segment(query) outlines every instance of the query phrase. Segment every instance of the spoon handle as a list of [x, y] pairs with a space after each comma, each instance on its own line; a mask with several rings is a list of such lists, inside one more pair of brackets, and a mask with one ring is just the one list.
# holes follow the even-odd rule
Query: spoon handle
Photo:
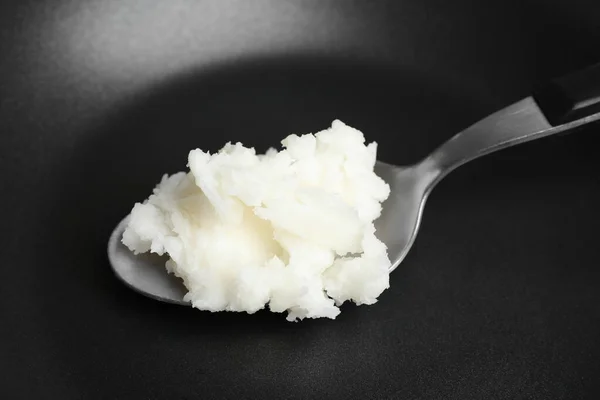
[[460, 165], [484, 155], [515, 145], [561, 132], [565, 132], [600, 119], [600, 64], [556, 80], [536, 90], [533, 95], [504, 108], [472, 125], [456, 135], [436, 149], [423, 163], [435, 167], [430, 187]]

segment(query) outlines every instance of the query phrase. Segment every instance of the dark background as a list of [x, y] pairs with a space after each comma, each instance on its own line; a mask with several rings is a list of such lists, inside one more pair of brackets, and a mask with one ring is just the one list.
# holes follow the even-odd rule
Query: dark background
[[338, 319], [287, 323], [283, 315], [210, 313], [154, 302], [127, 289], [112, 276], [105, 253], [109, 233], [135, 202], [145, 198], [162, 173], [184, 169], [186, 152], [193, 147], [215, 150], [231, 139], [264, 149], [289, 133], [317, 131], [338, 117], [380, 143], [380, 159], [401, 165], [416, 161], [466, 125], [528, 94], [533, 84], [600, 60], [600, 8], [595, 0], [527, 1], [408, 0], [394, 1], [258, 1], [60, 0], [5, 2], [0, 6], [0, 206], [5, 215], [0, 234], [2, 262], [0, 289], [0, 399], [254, 399], [258, 398], [431, 399], [591, 399], [600, 396], [600, 285], [598, 233], [600, 196], [599, 160], [594, 140], [600, 129], [598, 123], [571, 135], [548, 138], [494, 154], [465, 166], [450, 175], [434, 191], [426, 208], [422, 229], [410, 255], [392, 275], [391, 286], [373, 307], [344, 306]]

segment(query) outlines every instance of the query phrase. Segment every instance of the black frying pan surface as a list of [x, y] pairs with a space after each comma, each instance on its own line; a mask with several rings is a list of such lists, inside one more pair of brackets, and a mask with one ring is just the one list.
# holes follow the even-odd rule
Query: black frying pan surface
[[112, 276], [105, 252], [109, 232], [135, 202], [145, 198], [163, 173], [184, 169], [187, 150], [197, 147], [214, 151], [227, 141], [241, 141], [263, 151], [289, 133], [315, 132], [337, 118], [364, 131], [369, 140], [378, 140], [380, 159], [397, 165], [415, 162], [466, 125], [527, 94], [534, 83], [600, 60], [600, 11], [593, 1], [550, 2], [398, 1], [124, 1], [64, 0], [4, 3], [0, 8], [0, 204], [5, 215], [1, 234], [2, 274], [0, 281], [0, 398], [11, 399], [321, 399], [596, 398], [600, 392], [600, 281], [598, 231], [600, 220], [600, 161], [594, 139], [600, 132], [597, 124], [567, 136], [547, 138], [492, 155], [458, 169], [435, 189], [426, 207], [422, 229], [409, 256], [392, 275], [391, 286], [373, 307], [346, 305], [338, 319], [288, 323], [281, 314], [214, 314], [155, 302], [127, 289]]

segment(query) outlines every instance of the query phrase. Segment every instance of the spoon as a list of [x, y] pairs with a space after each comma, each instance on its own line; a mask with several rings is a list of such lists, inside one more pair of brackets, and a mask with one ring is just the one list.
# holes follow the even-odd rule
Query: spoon
[[[600, 64], [598, 64], [540, 87], [533, 95], [517, 102], [481, 120], [457, 134], [420, 162], [411, 166], [395, 166], [379, 161], [375, 164], [375, 172], [390, 185], [391, 193], [383, 205], [382, 215], [375, 221], [377, 235], [387, 246], [391, 264], [390, 272], [396, 268], [406, 256], [415, 240], [426, 199], [435, 185], [449, 173], [458, 167], [483, 155], [515, 145], [559, 133], [563, 133], [600, 119]], [[135, 255], [120, 242], [128, 220], [127, 216], [112, 232], [108, 245], [109, 261], [117, 277], [132, 289], [157, 300], [171, 303], [189, 305], [183, 298], [187, 291], [180, 279], [167, 273], [164, 264], [166, 259], [153, 254]]]

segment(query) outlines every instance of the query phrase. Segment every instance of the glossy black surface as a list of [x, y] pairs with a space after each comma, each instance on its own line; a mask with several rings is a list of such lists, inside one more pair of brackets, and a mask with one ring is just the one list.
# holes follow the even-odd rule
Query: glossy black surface
[[392, 274], [391, 287], [372, 308], [346, 305], [338, 319], [287, 323], [282, 315], [211, 314], [156, 302], [132, 292], [111, 275], [105, 252], [109, 232], [135, 201], [145, 198], [162, 173], [184, 169], [186, 152], [194, 146], [214, 150], [228, 140], [239, 140], [263, 149], [290, 132], [315, 131], [338, 117], [380, 142], [380, 159], [399, 164], [416, 161], [466, 125], [527, 94], [534, 84], [600, 60], [600, 13], [595, 1], [375, 1], [214, 1], [66, 0], [2, 3], [0, 13], [0, 204], [5, 215], [0, 237], [2, 262], [0, 285], [0, 399], [170, 399], [341, 398], [346, 399], [597, 398], [600, 393], [600, 303], [597, 232], [600, 215], [600, 163], [594, 143], [600, 129], [597, 124], [571, 135], [545, 139], [492, 155], [456, 170], [437, 187], [427, 205], [421, 232], [407, 260]]

